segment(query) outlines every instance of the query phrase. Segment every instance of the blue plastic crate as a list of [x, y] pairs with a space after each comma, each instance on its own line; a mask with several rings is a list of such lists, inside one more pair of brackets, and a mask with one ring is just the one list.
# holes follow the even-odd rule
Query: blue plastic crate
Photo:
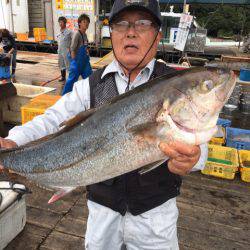
[[231, 126], [231, 121], [227, 119], [218, 118], [217, 123], [217, 125], [219, 125], [225, 128]]
[[1, 78], [8, 79], [11, 77], [10, 71], [10, 67], [8, 66], [4, 66], [6, 67], [0, 67], [0, 80]]
[[236, 140], [238, 139], [233, 137], [236, 137], [242, 135], [250, 136], [250, 130], [234, 128], [230, 127], [227, 127], [226, 130], [226, 146], [235, 148], [239, 150], [243, 150], [242, 149], [246, 150], [250, 150], [250, 142], [245, 142], [238, 140], [240, 139]]

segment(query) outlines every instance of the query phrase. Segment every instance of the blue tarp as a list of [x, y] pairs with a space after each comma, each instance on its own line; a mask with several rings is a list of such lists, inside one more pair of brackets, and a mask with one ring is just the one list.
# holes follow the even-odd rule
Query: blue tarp
[[[250, 0], [186, 0], [186, 3], [189, 4], [246, 4], [250, 5]], [[161, 0], [158, 2], [162, 3], [175, 4], [183, 4], [184, 2], [184, 0]]]

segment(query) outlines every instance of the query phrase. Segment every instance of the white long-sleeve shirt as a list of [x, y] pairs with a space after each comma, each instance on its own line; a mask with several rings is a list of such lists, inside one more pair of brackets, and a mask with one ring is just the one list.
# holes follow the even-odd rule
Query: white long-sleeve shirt
[[[15, 142], [19, 146], [23, 145], [27, 143], [56, 132], [59, 130], [59, 125], [63, 122], [73, 117], [77, 114], [81, 112], [90, 108], [90, 93], [89, 78], [81, 80], [74, 84], [73, 91], [65, 95], [53, 106], [46, 110], [45, 114], [36, 117], [31, 121], [21, 126], [17, 126], [10, 130], [7, 138]], [[119, 94], [124, 93], [126, 89], [128, 80], [126, 76], [116, 60], [115, 59], [112, 63], [107, 66], [102, 75], [102, 78], [107, 74], [112, 72], [115, 73], [115, 78], [117, 87]], [[144, 69], [140, 71], [135, 80], [131, 82], [129, 88], [132, 89], [148, 81], [153, 71], [155, 60], [154, 58]], [[202, 144], [204, 145], [200, 145], [201, 151], [201, 155], [199, 160], [195, 166], [194, 166], [193, 170], [199, 170], [204, 168], [208, 153], [207, 144]]]

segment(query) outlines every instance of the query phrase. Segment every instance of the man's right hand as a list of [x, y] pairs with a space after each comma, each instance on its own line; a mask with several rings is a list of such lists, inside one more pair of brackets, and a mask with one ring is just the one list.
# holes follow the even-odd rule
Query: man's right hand
[[[0, 149], [3, 148], [8, 149], [12, 148], [17, 147], [17, 145], [14, 141], [7, 139], [1, 138], [0, 136]], [[0, 165], [0, 169], [3, 169], [3, 166]]]

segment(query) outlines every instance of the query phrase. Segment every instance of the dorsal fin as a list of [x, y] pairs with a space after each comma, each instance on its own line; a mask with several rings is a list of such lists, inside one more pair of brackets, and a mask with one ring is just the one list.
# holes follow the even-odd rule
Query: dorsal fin
[[72, 129], [78, 124], [85, 121], [88, 118], [93, 114], [94, 114], [96, 110], [95, 108], [85, 111], [81, 112], [72, 118], [60, 124], [59, 127], [63, 127], [62, 129], [57, 132], [43, 137], [34, 141], [28, 143], [22, 146], [10, 149], [0, 149], [0, 153], [8, 153], [12, 151], [19, 150], [33, 146], [38, 145], [38, 144], [52, 139], [57, 137], [65, 132], [70, 130]]
[[61, 127], [65, 126], [65, 128], [69, 128], [73, 127], [77, 124], [84, 121], [88, 118], [94, 113], [95, 113], [96, 109], [95, 108], [91, 109], [90, 109], [86, 111], [83, 111], [78, 114], [72, 118], [66, 121], [65, 121], [58, 126]]

